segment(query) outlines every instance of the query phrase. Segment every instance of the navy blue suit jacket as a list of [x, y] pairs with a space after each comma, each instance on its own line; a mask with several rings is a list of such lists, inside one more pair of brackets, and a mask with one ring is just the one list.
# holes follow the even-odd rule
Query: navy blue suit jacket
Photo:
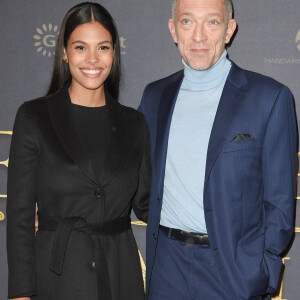
[[[241, 69], [233, 63], [228, 76], [217, 111], [210, 138], [207, 154], [204, 195], [205, 220], [210, 241], [225, 285], [235, 291], [238, 299], [246, 299], [251, 296], [274, 291], [277, 287], [282, 262], [280, 255], [287, 247], [293, 232], [293, 221], [295, 190], [295, 179], [297, 151], [297, 133], [292, 94], [287, 87], [268, 77]], [[162, 201], [167, 150], [170, 125], [175, 104], [183, 76], [183, 70], [170, 76], [152, 83], [146, 87], [139, 109], [146, 117], [150, 132], [152, 163], [152, 183], [147, 235], [147, 290], [151, 281], [151, 275], [155, 259], [156, 246], [159, 235], [159, 226]], [[234, 140], [237, 134], [243, 134], [249, 138]]]

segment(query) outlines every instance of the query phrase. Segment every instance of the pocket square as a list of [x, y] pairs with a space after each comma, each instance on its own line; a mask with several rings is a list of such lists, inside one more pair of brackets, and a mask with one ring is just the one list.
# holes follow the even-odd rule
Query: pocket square
[[232, 143], [233, 142], [244, 140], [251, 140], [255, 138], [250, 134], [238, 134], [232, 139]]

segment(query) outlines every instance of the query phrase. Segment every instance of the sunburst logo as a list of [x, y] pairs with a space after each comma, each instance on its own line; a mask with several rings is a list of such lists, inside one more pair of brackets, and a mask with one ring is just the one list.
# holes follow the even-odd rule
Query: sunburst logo
[[300, 29], [297, 33], [296, 37], [295, 42], [299, 51], [300, 51]]
[[56, 44], [56, 40], [58, 33], [58, 27], [57, 25], [53, 26], [52, 24], [47, 25], [43, 24], [41, 28], [37, 28], [36, 30], [37, 34], [36, 33], [33, 37], [35, 41], [34, 46], [37, 47], [37, 52], [42, 53], [44, 57], [45, 56], [51, 57], [51, 56], [55, 54], [54, 47], [55, 49]]

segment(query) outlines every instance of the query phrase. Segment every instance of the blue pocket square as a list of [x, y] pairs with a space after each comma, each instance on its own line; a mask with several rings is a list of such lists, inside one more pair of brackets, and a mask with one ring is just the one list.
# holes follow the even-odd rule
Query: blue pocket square
[[243, 140], [251, 140], [255, 138], [250, 134], [237, 134], [232, 140], [232, 142], [235, 142]]

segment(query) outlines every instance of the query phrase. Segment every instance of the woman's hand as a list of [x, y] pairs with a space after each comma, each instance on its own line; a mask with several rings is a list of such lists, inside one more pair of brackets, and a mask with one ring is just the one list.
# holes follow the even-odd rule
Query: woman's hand
[[31, 300], [31, 298], [29, 297], [23, 297], [21, 298], [14, 298], [9, 300]]

